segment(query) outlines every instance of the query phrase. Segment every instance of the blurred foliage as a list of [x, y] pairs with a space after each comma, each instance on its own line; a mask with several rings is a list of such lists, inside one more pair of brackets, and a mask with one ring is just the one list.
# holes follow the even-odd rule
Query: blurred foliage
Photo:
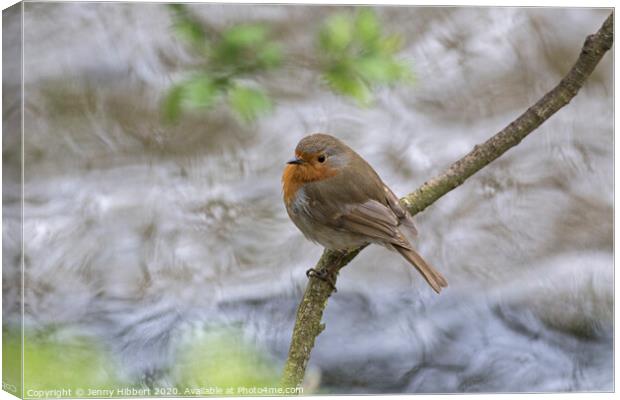
[[268, 28], [261, 24], [244, 24], [232, 26], [220, 33], [208, 33], [200, 22], [181, 4], [169, 5], [174, 14], [174, 29], [178, 37], [185, 41], [202, 61], [201, 69], [170, 89], [164, 103], [164, 117], [169, 121], [175, 121], [185, 109], [211, 108], [220, 102], [226, 101], [231, 109], [245, 121], [250, 121], [267, 112], [273, 107], [269, 97], [261, 87], [247, 83], [247, 78], [273, 69], [279, 66], [282, 60], [282, 51], [278, 44], [270, 40]]
[[2, 332], [2, 362], [3, 368], [2, 375], [3, 383], [9, 384], [11, 389], [15, 389], [15, 391], [9, 391], [18, 396], [21, 392], [21, 374], [20, 370], [21, 360], [21, 336], [19, 330], [13, 330], [3, 325]]
[[199, 340], [193, 340], [179, 352], [179, 356], [174, 368], [173, 375], [181, 394], [187, 394], [182, 391], [194, 389], [209, 388], [234, 388], [235, 392], [222, 393], [230, 395], [237, 395], [244, 394], [236, 391], [238, 387], [253, 388], [275, 388], [279, 386], [279, 371], [276, 367], [275, 363], [256, 347], [251, 345], [244, 340], [240, 332], [228, 330], [215, 330], [207, 333]]
[[[244, 340], [239, 331], [213, 328], [207, 331], [200, 330], [179, 345], [176, 359], [170, 369], [172, 388], [160, 388], [159, 394], [180, 396], [187, 395], [193, 396], [217, 394], [213, 391], [205, 393], [205, 389], [218, 389], [221, 395], [228, 394], [235, 395], [252, 394], [239, 392], [237, 388], [279, 388], [279, 371], [275, 363], [260, 349]], [[144, 388], [137, 382], [130, 382], [120, 376], [120, 368], [106, 348], [94, 338], [80, 335], [55, 328], [50, 328], [36, 332], [28, 332], [24, 337], [24, 368], [25, 395], [30, 390], [44, 391], [70, 389], [72, 397], [93, 397], [96, 393], [89, 394], [88, 389], [111, 390], [131, 388], [139, 389]], [[19, 366], [21, 341], [19, 330], [3, 329], [3, 358], [6, 364], [16, 366], [8, 371], [4, 370], [5, 377], [15, 382], [21, 382]], [[151, 393], [158, 396], [156, 385]], [[225, 393], [227, 388], [232, 388], [235, 392]]]
[[[24, 363], [24, 394], [28, 394], [28, 390], [38, 390], [71, 389], [72, 395], [76, 396], [76, 390], [84, 388], [101, 389], [113, 389], [124, 383], [117, 376], [117, 367], [102, 347], [93, 339], [88, 337], [62, 333], [53, 328], [44, 331], [25, 334], [23, 351]], [[3, 355], [14, 362], [20, 358], [21, 337], [18, 330], [4, 332], [3, 341]], [[19, 371], [16, 367], [14, 371], [19, 377]]]
[[113, 389], [120, 386], [121, 382], [116, 373], [117, 369], [100, 344], [93, 339], [88, 337], [73, 336], [69, 337], [57, 337], [53, 331], [36, 334], [26, 335], [24, 339], [24, 373], [25, 393], [29, 390], [72, 389], [72, 396], [78, 388], [106, 389]]
[[[281, 46], [269, 38], [269, 29], [263, 24], [242, 24], [232, 26], [220, 33], [208, 32], [205, 25], [189, 12], [185, 5], [177, 4], [169, 5], [174, 15], [174, 29], [178, 37], [188, 44], [203, 62], [201, 69], [170, 89], [164, 103], [164, 115], [167, 121], [176, 121], [184, 110], [212, 108], [223, 101], [244, 121], [251, 121], [273, 109], [273, 102], [265, 91], [256, 84], [251, 85], [246, 83], [258, 74], [275, 69], [281, 65], [283, 56]], [[334, 92], [353, 99], [360, 105], [369, 105], [373, 99], [372, 90], [380, 86], [411, 82], [415, 79], [409, 65], [395, 56], [401, 48], [402, 40], [398, 35], [384, 35], [379, 21], [374, 11], [364, 8], [353, 14], [347, 13], [334, 14], [327, 19], [318, 32], [317, 58], [320, 63], [323, 78]]]
[[372, 89], [381, 85], [392, 85], [399, 82], [413, 82], [414, 78], [411, 68], [407, 63], [396, 58], [396, 53], [401, 49], [402, 39], [396, 35], [383, 35], [381, 26], [376, 15], [372, 10], [364, 8], [358, 11], [355, 15], [343, 14], [337, 14], [329, 17], [320, 30], [318, 42], [319, 52], [324, 73], [323, 77], [333, 91], [356, 100], [361, 105], [369, 105], [372, 101]]

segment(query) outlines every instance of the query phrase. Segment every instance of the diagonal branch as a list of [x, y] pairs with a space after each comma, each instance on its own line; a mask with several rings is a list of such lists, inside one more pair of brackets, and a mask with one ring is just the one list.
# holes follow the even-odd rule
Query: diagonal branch
[[[443, 173], [429, 180], [414, 192], [400, 199], [413, 216], [422, 211], [441, 197], [460, 185], [468, 178], [510, 149], [518, 144], [552, 115], [571, 101], [593, 71], [598, 63], [613, 44], [613, 12], [606, 20], [598, 32], [587, 37], [577, 60], [572, 68], [559, 84], [505, 128], [482, 144], [475, 146], [472, 151], [454, 163]], [[323, 311], [333, 290], [331, 284], [316, 278], [311, 278], [298, 308], [291, 344], [282, 379], [282, 386], [287, 387], [299, 386], [302, 382], [315, 340], [325, 327], [321, 322]], [[338, 271], [349, 263], [364, 247], [343, 253], [326, 249], [314, 269], [334, 271], [334, 280]]]

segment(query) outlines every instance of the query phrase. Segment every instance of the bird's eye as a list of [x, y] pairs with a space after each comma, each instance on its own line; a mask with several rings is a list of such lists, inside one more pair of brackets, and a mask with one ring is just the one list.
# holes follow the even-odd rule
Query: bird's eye
[[324, 162], [326, 158], [325, 155], [320, 155], [318, 158], [318, 162], [322, 163]]

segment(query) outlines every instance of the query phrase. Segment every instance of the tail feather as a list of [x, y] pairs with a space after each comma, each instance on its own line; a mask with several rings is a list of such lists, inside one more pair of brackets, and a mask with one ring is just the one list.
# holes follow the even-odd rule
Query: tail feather
[[431, 266], [416, 252], [412, 249], [402, 248], [404, 247], [394, 246], [394, 248], [418, 270], [435, 292], [440, 293], [443, 287], [447, 287], [447, 282], [440, 272], [439, 272]]

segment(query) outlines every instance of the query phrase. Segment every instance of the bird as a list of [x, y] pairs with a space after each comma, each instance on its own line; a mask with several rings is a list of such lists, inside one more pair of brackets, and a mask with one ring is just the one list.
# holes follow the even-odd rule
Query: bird
[[336, 137], [323, 133], [315, 133], [304, 137], [297, 143], [293, 158], [286, 162], [282, 177], [282, 193], [286, 210], [291, 220], [307, 239], [332, 250], [345, 251], [369, 244], [377, 244], [397, 252], [418, 270], [434, 291], [438, 293], [447, 285], [446, 279], [416, 252], [406, 235], [416, 236], [417, 232], [410, 214], [400, 203], [398, 198], [365, 159]]

